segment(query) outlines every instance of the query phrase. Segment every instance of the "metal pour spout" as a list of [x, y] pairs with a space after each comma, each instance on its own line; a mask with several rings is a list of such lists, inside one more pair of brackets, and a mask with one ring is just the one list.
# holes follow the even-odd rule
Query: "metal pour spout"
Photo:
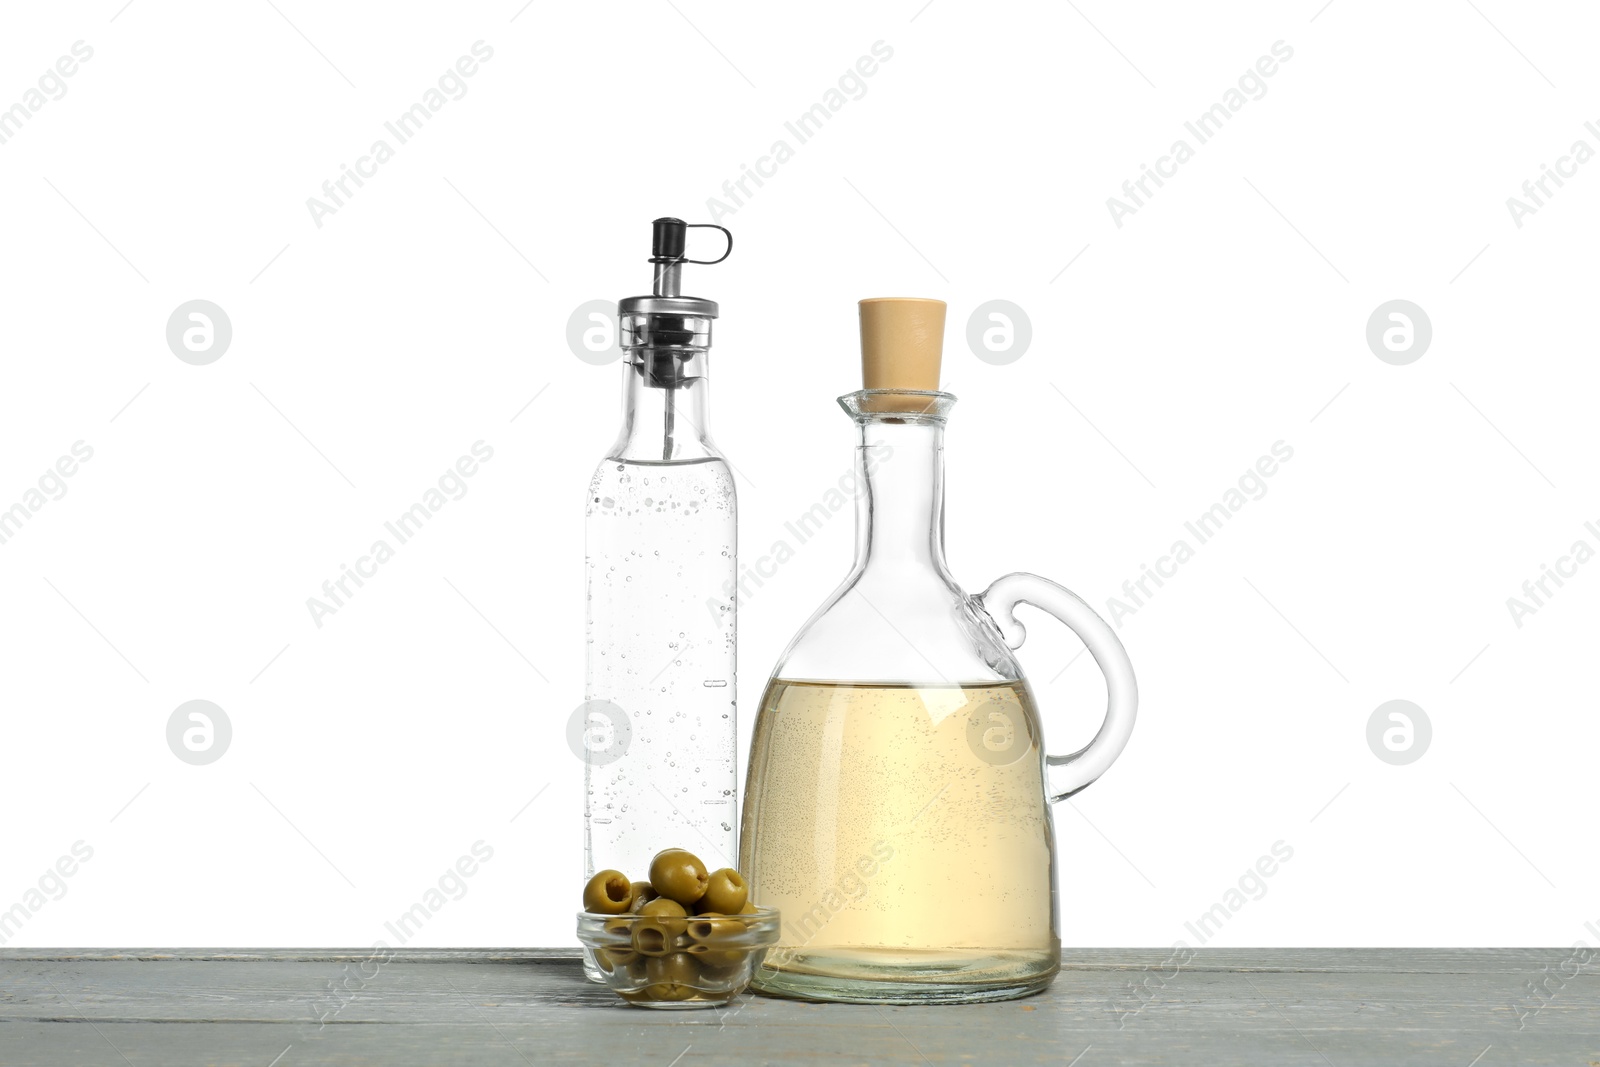
[[[718, 314], [717, 302], [682, 294], [682, 269], [685, 263], [708, 265], [722, 262], [731, 251], [732, 236], [724, 227], [708, 224], [690, 224], [673, 217], [661, 217], [652, 221], [652, 253], [649, 259], [653, 269], [651, 294], [619, 300], [618, 313], [621, 343], [630, 372], [645, 389], [661, 391], [662, 444], [661, 453], [664, 462], [674, 455], [680, 404], [677, 392], [704, 380], [706, 359], [711, 343], [711, 327]], [[728, 245], [719, 259], [707, 261], [686, 259], [687, 229], [712, 228], [723, 232]]]

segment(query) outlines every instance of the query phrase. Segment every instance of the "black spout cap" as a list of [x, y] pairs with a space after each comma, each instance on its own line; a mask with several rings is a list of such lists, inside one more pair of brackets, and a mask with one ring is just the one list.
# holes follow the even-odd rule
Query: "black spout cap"
[[[678, 218], [664, 217], [653, 220], [652, 253], [651, 263], [690, 263], [702, 265], [714, 265], [726, 259], [731, 252], [733, 238], [726, 227], [714, 224], [689, 224]], [[715, 260], [694, 260], [685, 258], [686, 242], [686, 231], [692, 228], [716, 229], [723, 234], [726, 244], [723, 254]]]
[[686, 230], [688, 226], [683, 220], [670, 217], [663, 217], [653, 220], [652, 262], [676, 262], [683, 259], [686, 245]]

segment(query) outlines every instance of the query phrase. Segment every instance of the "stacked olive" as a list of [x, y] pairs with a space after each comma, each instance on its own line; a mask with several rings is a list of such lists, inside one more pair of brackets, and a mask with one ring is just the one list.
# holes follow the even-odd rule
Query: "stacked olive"
[[583, 902], [586, 912], [617, 917], [604, 923], [608, 946], [596, 950], [597, 963], [608, 973], [627, 971], [633, 991], [621, 987], [617, 990], [630, 1000], [685, 1001], [716, 987], [738, 971], [750, 952], [743, 940], [747, 924], [734, 916], [758, 914], [749, 900], [746, 880], [732, 867], [708, 872], [701, 859], [686, 850], [673, 848], [658, 853], [650, 863], [648, 881], [631, 881], [616, 869], [598, 872], [584, 887]]

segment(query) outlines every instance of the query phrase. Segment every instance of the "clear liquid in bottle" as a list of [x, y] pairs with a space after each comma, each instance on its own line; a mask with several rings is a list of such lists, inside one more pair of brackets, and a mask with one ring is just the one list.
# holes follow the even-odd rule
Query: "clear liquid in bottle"
[[609, 867], [643, 879], [652, 856], [664, 846], [691, 848], [718, 867], [734, 863], [736, 763], [733, 602], [731, 595], [736, 564], [735, 491], [729, 467], [720, 457], [675, 463], [621, 461], [607, 458], [594, 473], [587, 506], [586, 571], [588, 666], [587, 699], [608, 701], [627, 713], [629, 734], [626, 754], [612, 762], [591, 759], [586, 766], [586, 874]]

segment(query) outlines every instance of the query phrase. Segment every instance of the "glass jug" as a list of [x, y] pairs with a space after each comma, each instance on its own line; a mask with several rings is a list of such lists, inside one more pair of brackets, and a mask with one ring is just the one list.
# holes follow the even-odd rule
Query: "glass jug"
[[[847, 578], [798, 634], [777, 664], [757, 715], [746, 786], [739, 866], [751, 882], [752, 900], [781, 909], [783, 935], [755, 979], [762, 991], [817, 1000], [938, 1003], [1009, 999], [1045, 989], [1059, 968], [1059, 914], [1050, 805], [1081, 790], [1107, 770], [1127, 742], [1135, 719], [1136, 687], [1129, 659], [1112, 629], [1072, 592], [1044, 578], [1022, 573], [1005, 574], [978, 597], [964, 593], [946, 567], [943, 550], [943, 432], [955, 396], [932, 390], [867, 389], [839, 398], [860, 432], [856, 458], [856, 560]], [[1075, 630], [1105, 674], [1109, 701], [1103, 725], [1088, 746], [1067, 756], [1046, 756], [1032, 692], [1013, 653], [1026, 636], [1013, 611], [1030, 603]]]

